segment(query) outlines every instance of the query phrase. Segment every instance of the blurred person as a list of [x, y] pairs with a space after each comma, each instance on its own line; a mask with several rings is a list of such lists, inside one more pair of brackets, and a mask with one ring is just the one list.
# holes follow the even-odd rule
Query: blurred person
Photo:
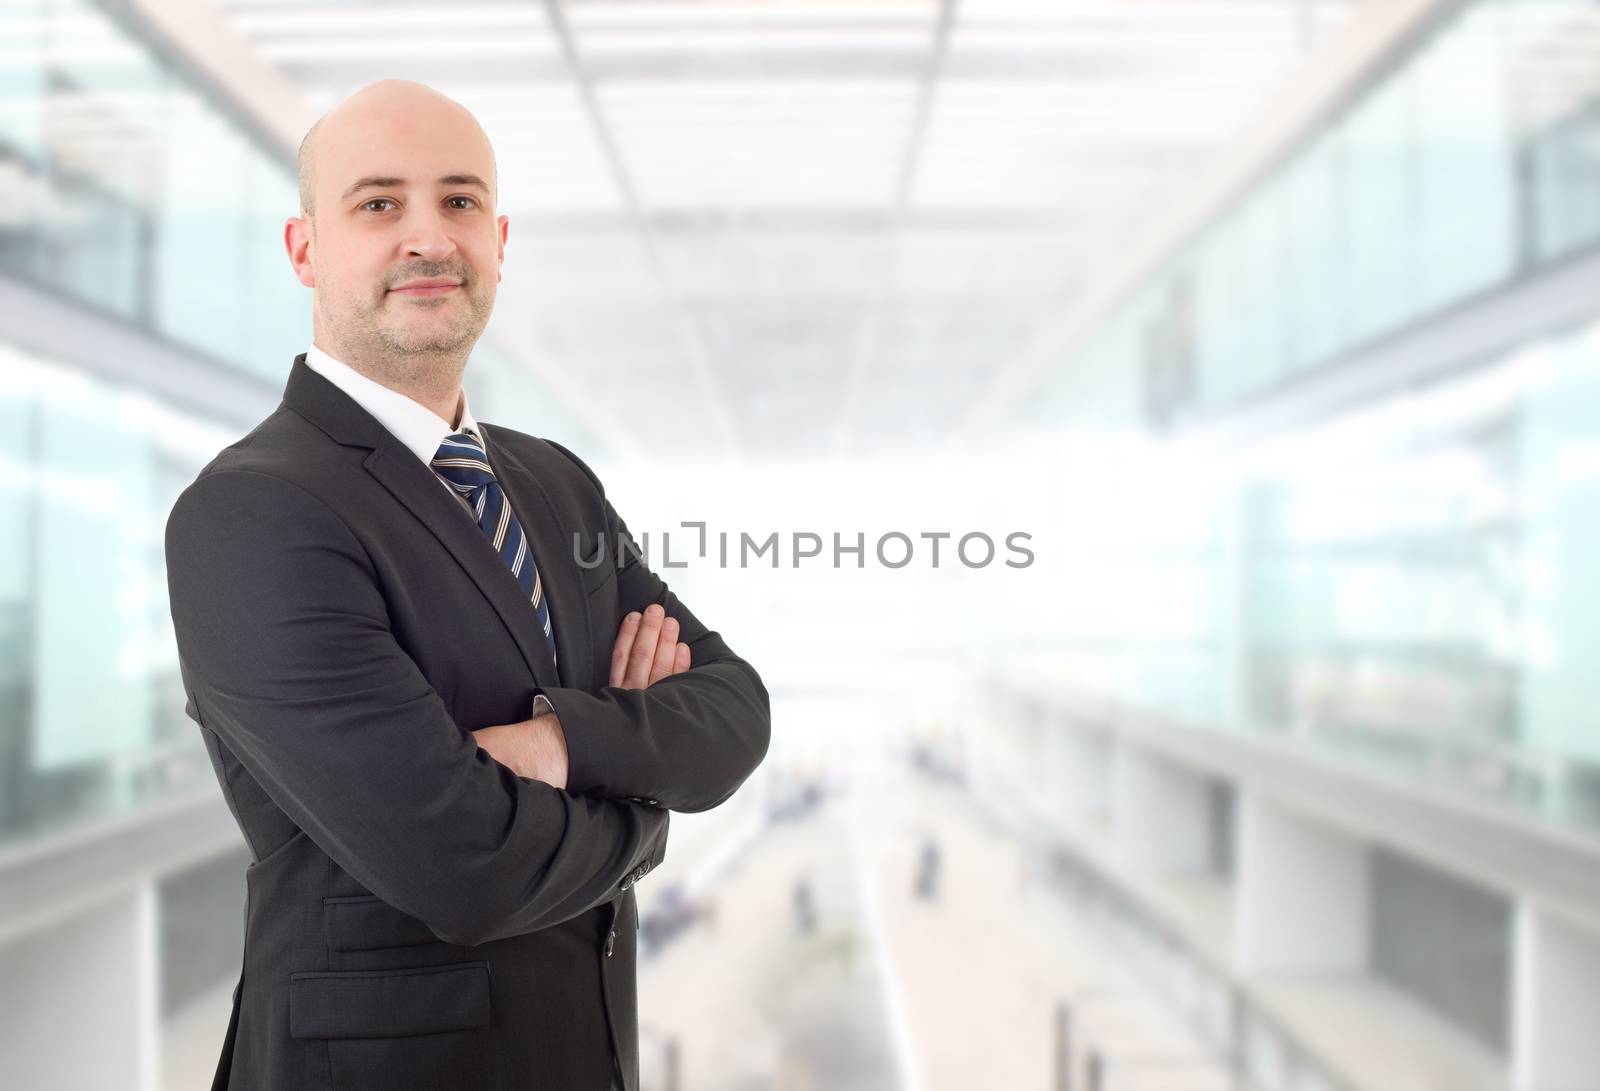
[[638, 928], [638, 937], [646, 953], [654, 954], [673, 938], [690, 927], [698, 917], [698, 907], [695, 902], [687, 897], [680, 883], [675, 883], [668, 886], [662, 893], [651, 910], [645, 913]]
[[770, 733], [768, 695], [758, 675], [649, 571], [591, 469], [562, 445], [472, 417], [461, 380], [492, 311], [508, 236], [488, 137], [465, 107], [420, 84], [383, 80], [350, 96], [313, 125], [300, 149], [301, 214], [286, 221], [284, 241], [295, 275], [312, 290], [313, 344], [293, 361], [280, 407], [212, 460], [178, 498], [165, 527], [170, 600], [188, 706], [249, 850], [244, 961], [214, 1086], [241, 1089], [638, 1089], [634, 883], [664, 857], [669, 811], [705, 811], [729, 797], [764, 757]]
[[816, 911], [811, 883], [808, 875], [798, 875], [792, 886], [791, 898], [795, 930], [798, 934], [805, 935], [811, 933], [816, 928]]
[[930, 902], [938, 899], [941, 867], [941, 851], [938, 841], [931, 835], [926, 835], [921, 843], [913, 886], [914, 893], [919, 898]]

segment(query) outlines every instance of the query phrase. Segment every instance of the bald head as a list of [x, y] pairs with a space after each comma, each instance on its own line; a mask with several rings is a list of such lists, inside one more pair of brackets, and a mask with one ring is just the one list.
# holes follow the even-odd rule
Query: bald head
[[[493, 188], [490, 199], [498, 197], [497, 169], [489, 139], [472, 113], [456, 101], [423, 84], [406, 80], [383, 80], [365, 86], [333, 107], [308, 129], [298, 149], [297, 166], [301, 215], [314, 221], [321, 183], [327, 179], [342, 190], [346, 186], [330, 173], [335, 164], [324, 162], [324, 149], [330, 149], [327, 158], [365, 159], [386, 146], [403, 148], [408, 140], [448, 135], [452, 143], [464, 145], [469, 154], [481, 152], [489, 164], [488, 179]], [[337, 156], [340, 149], [350, 154]]]
[[427, 86], [408, 81], [386, 80], [362, 88], [327, 112], [307, 133], [299, 152], [301, 214], [284, 222], [284, 243], [297, 279], [312, 290], [313, 333], [315, 344], [388, 387], [409, 394], [452, 423], [460, 379], [468, 356], [492, 314], [508, 235], [508, 218], [496, 212], [495, 158], [486, 134], [467, 108]]
[[314, 218], [315, 194], [314, 160], [312, 151], [315, 138], [321, 124], [320, 119], [308, 129], [299, 146], [297, 157], [297, 169], [299, 192], [300, 214], [308, 218]]

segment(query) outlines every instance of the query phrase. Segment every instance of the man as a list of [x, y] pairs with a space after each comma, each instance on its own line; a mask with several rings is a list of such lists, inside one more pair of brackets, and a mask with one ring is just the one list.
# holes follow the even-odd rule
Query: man
[[245, 959], [215, 1086], [238, 1089], [470, 1089], [635, 1090], [638, 1082], [634, 883], [664, 857], [668, 810], [703, 811], [728, 798], [766, 754], [769, 698], [756, 672], [692, 614], [641, 561], [594, 473], [565, 447], [471, 417], [460, 380], [492, 310], [509, 226], [495, 211], [494, 157], [486, 136], [465, 108], [421, 85], [388, 80], [357, 92], [314, 125], [301, 149], [301, 216], [288, 220], [284, 242], [297, 277], [313, 290], [314, 344], [293, 362], [281, 406], [247, 435], [221, 452], [175, 502], [165, 533], [170, 597], [187, 701], [248, 847]]

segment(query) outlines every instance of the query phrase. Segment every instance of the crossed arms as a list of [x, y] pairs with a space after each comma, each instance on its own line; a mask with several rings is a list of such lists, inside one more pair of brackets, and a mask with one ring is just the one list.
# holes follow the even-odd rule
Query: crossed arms
[[[467, 725], [456, 725], [438, 694], [393, 636], [373, 561], [345, 523], [323, 500], [286, 479], [248, 470], [212, 470], [182, 493], [165, 527], [169, 593], [184, 683], [201, 726], [214, 732], [278, 807], [346, 872], [389, 904], [421, 920], [446, 942], [473, 945], [554, 925], [618, 896], [621, 880], [642, 863], [658, 863], [664, 854], [668, 809], [705, 809], [730, 796], [764, 755], [769, 731], [767, 695], [755, 673], [700, 624], [641, 563], [619, 570], [619, 600], [630, 613], [656, 601], [672, 616], [698, 665], [639, 689], [547, 688], [570, 754], [565, 789], [520, 775], [482, 747]], [[607, 517], [625, 531], [608, 502]], [[626, 797], [655, 798], [656, 807]]]
[[[667, 615], [660, 604], [652, 603], [642, 612], [629, 612], [621, 622], [612, 652], [609, 686], [641, 690], [661, 679], [688, 671], [693, 657], [689, 645], [679, 640], [679, 621]], [[550, 710], [520, 722], [474, 730], [478, 745], [523, 777], [543, 781], [559, 789], [567, 786], [569, 757], [563, 729], [557, 714]], [[660, 800], [646, 800], [654, 805]]]
[[[728, 799], [765, 756], [770, 736], [769, 698], [759, 677], [750, 665], [732, 653], [718, 633], [707, 629], [639, 559], [626, 526], [608, 500], [604, 502], [606, 542], [625, 542], [618, 574], [619, 603], [624, 612], [644, 611], [638, 637], [644, 640], [652, 623], [649, 604], [657, 604], [677, 631], [666, 639], [687, 643], [694, 666], [650, 681], [646, 689], [612, 685], [593, 693], [578, 688], [552, 687], [544, 690], [565, 733], [568, 754], [567, 789], [629, 799], [650, 799], [671, 810], [690, 812], [707, 810]], [[603, 500], [604, 488], [588, 466], [560, 444], [551, 443], [583, 472]], [[629, 624], [625, 616], [613, 653], [613, 674]]]

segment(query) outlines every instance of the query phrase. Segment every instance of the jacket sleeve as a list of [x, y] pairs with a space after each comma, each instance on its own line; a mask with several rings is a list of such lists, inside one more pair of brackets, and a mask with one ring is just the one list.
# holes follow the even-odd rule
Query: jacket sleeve
[[764, 758], [771, 736], [768, 692], [752, 666], [732, 652], [717, 632], [708, 629], [642, 561], [623, 521], [604, 495], [603, 485], [589, 467], [564, 447], [552, 443], [587, 475], [604, 503], [606, 563], [618, 563], [619, 607], [622, 615], [658, 602], [680, 624], [680, 639], [691, 647], [691, 668], [639, 690], [607, 686], [595, 692], [567, 687], [544, 687], [568, 739], [568, 789], [649, 801], [680, 812], [705, 811], [727, 800]]
[[386, 902], [424, 922], [441, 940], [469, 946], [554, 925], [616, 896], [665, 854], [667, 812], [621, 799], [585, 798], [515, 774], [475, 744], [392, 635], [375, 568], [359, 540], [327, 504], [294, 482], [249, 470], [206, 472], [182, 493], [167, 520], [165, 543], [170, 602], [184, 682], [202, 724], [216, 733], [274, 802], [339, 866]]

